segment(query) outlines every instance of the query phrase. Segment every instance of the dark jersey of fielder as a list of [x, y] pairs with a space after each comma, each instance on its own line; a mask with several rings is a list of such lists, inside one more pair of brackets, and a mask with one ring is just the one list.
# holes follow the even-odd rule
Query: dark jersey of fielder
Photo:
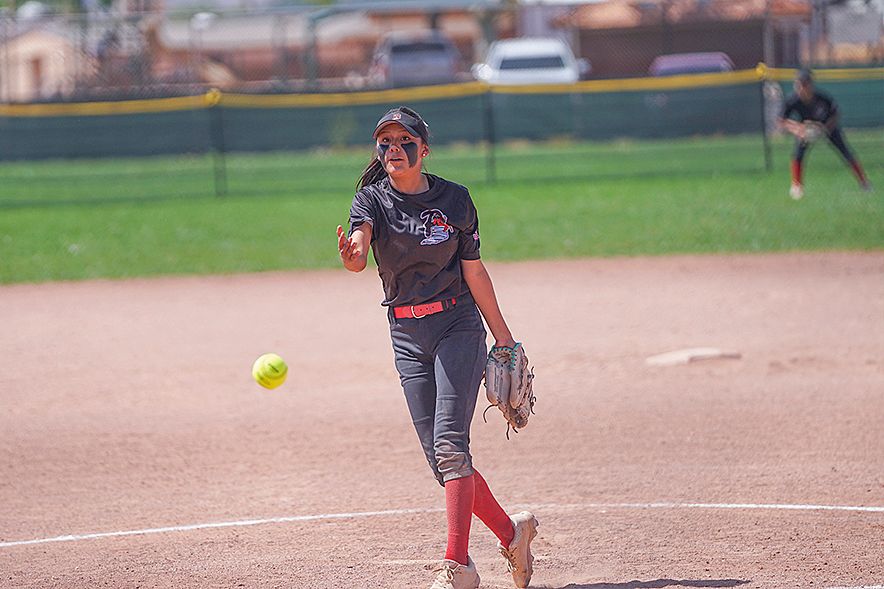
[[382, 305], [389, 306], [415, 305], [464, 295], [469, 289], [462, 276], [460, 260], [476, 260], [480, 258], [480, 247], [477, 212], [468, 190], [464, 187], [439, 177], [426, 174], [430, 188], [425, 192], [416, 194], [403, 194], [393, 188], [388, 178], [359, 190], [354, 197], [350, 211], [350, 234], [364, 222], [372, 225], [371, 247], [377, 264], [385, 295]]
[[[788, 97], [784, 105], [782, 116], [783, 119], [796, 118], [801, 121], [807, 120], [825, 123], [838, 112], [836, 103], [830, 96], [822, 92], [815, 91], [809, 103], [803, 102], [796, 93]], [[793, 114], [798, 117], [792, 117]]]

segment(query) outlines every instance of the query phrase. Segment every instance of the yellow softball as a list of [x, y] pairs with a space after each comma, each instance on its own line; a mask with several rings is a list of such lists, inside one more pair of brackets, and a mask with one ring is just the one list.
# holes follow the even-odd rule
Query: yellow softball
[[255, 381], [264, 388], [273, 389], [283, 384], [286, 378], [288, 368], [286, 363], [279, 355], [272, 353], [268, 353], [259, 357], [254, 363], [252, 369], [252, 374]]

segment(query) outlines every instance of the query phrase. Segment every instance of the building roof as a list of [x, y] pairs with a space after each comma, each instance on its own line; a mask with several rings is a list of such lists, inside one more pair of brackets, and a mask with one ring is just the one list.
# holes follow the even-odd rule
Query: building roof
[[8, 43], [27, 35], [34, 34], [44, 35], [61, 38], [73, 44], [78, 43], [78, 38], [70, 28], [62, 26], [54, 19], [49, 18], [40, 20], [24, 21], [10, 20], [7, 24], [7, 28], [0, 27], [0, 33], [7, 33], [5, 36], [0, 34], [0, 44]]
[[259, 14], [251, 15], [222, 16], [201, 27], [197, 27], [188, 19], [165, 19], [159, 24], [158, 33], [159, 39], [165, 47], [172, 49], [188, 48], [198, 44], [202, 50], [265, 47], [273, 45], [275, 40], [286, 45], [301, 45], [307, 36], [307, 16], [297, 14], [288, 16]]
[[[185, 18], [163, 19], [156, 23], [159, 42], [168, 49], [188, 49], [197, 47], [204, 51], [275, 47], [304, 47], [311, 41], [310, 12], [279, 12], [266, 14], [222, 14], [214, 18], [193, 22]], [[377, 41], [390, 31], [390, 23], [365, 11], [348, 10], [328, 13], [325, 17], [315, 21], [314, 29], [317, 45], [331, 45], [346, 41], [358, 40]], [[443, 18], [440, 28], [452, 38], [474, 37], [480, 34], [477, 24], [471, 18]], [[417, 31], [426, 30], [427, 24], [425, 17], [397, 20], [396, 30], [403, 34], [412, 34]]]
[[608, 0], [602, 2], [583, 5], [576, 8], [566, 17], [559, 19], [560, 24], [568, 23], [583, 28], [622, 28], [662, 22], [664, 18], [671, 23], [695, 20], [745, 20], [753, 18], [762, 18], [767, 15], [768, 7], [773, 17], [809, 17], [811, 13], [810, 3], [804, 0]]

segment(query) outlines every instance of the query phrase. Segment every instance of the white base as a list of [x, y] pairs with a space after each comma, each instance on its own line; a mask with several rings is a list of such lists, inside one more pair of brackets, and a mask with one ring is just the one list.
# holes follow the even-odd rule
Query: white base
[[717, 348], [707, 347], [700, 347], [698, 348], [691, 348], [673, 351], [653, 356], [646, 359], [646, 364], [656, 366], [667, 366], [687, 364], [693, 362], [705, 360], [722, 358], [727, 359], [740, 359], [741, 355], [739, 352], [722, 350]]

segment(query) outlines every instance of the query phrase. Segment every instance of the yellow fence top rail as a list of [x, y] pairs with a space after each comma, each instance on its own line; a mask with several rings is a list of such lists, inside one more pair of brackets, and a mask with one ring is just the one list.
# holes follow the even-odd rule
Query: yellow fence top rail
[[[849, 68], [847, 69], [818, 69], [812, 70], [813, 75], [816, 80], [821, 82], [830, 81], [864, 80], [871, 81], [884, 80], [884, 68]], [[794, 69], [778, 68], [766, 68], [767, 74], [767, 79], [778, 81], [792, 81], [796, 77], [798, 70]]]
[[[398, 89], [343, 93], [258, 95], [227, 93], [214, 89], [204, 94], [194, 96], [107, 102], [38, 104], [0, 104], [0, 117], [16, 117], [98, 116], [157, 113], [209, 108], [218, 105], [231, 108], [266, 108], [327, 107], [416, 102], [476, 96], [486, 93], [517, 94], [602, 93], [678, 90], [757, 83], [762, 80], [785, 82], [793, 80], [798, 70], [779, 68], [768, 68], [763, 63], [752, 69], [730, 72], [654, 77], [585, 81], [572, 84], [502, 86], [492, 86], [478, 82]], [[853, 69], [814, 69], [814, 76], [818, 81], [884, 80], [884, 68], [857, 68]]]
[[409, 102], [475, 96], [486, 92], [486, 86], [478, 81], [469, 83], [419, 87], [400, 89], [345, 93], [257, 95], [245, 94], [222, 94], [221, 101], [222, 106], [245, 108], [281, 108], [307, 106], [319, 107]]
[[0, 116], [17, 117], [85, 116], [99, 116], [169, 112], [198, 109], [211, 106], [212, 92], [202, 95], [181, 97], [120, 101], [75, 103], [31, 104], [0, 104]]

